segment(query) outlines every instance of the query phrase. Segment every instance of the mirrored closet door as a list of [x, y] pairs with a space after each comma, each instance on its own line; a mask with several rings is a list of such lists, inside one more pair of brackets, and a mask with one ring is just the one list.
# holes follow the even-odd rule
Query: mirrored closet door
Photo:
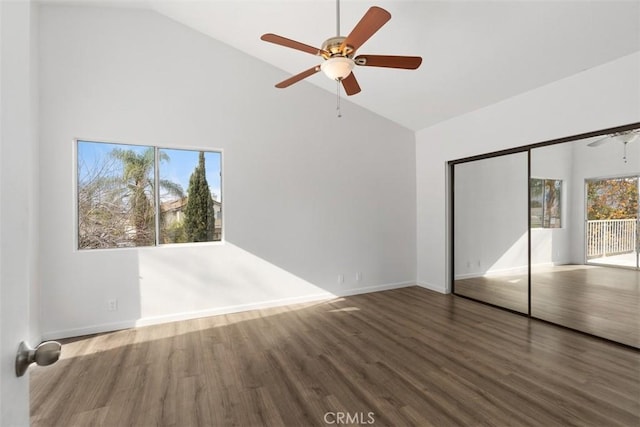
[[453, 168], [453, 197], [454, 293], [522, 313], [528, 313], [528, 263], [527, 172], [528, 164], [527, 153], [523, 152], [456, 164]]
[[638, 270], [638, 175], [640, 171], [640, 143], [639, 130], [622, 135], [599, 136], [531, 150], [531, 316], [636, 347], [640, 347], [640, 274]]
[[640, 123], [546, 143], [450, 162], [451, 197], [452, 291], [456, 294], [640, 349]]

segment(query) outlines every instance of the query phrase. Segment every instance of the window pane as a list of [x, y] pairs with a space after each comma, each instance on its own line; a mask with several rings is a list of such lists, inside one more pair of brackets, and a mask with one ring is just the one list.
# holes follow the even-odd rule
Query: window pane
[[160, 205], [160, 243], [175, 243], [217, 241], [221, 240], [222, 231], [221, 174], [221, 153], [201, 151], [170, 149], [159, 149]]
[[560, 228], [561, 226], [560, 216], [561, 212], [561, 190], [562, 180], [545, 180], [544, 205], [544, 228]]
[[155, 244], [155, 201], [153, 188], [155, 156], [153, 147], [78, 141], [77, 145], [78, 213], [78, 248], [85, 249], [147, 246]]
[[636, 177], [624, 177], [622, 178], [615, 178], [595, 180], [590, 180], [588, 184], [587, 205], [587, 210], [588, 220], [632, 219], [637, 218], [638, 204], [638, 182]]
[[531, 228], [538, 228], [542, 227], [543, 219], [543, 190], [544, 180], [540, 179], [532, 178], [530, 182], [531, 194], [531, 199], [530, 203], [531, 211]]
[[562, 188], [562, 180], [532, 178], [530, 181], [531, 195], [530, 193], [531, 215], [531, 228], [561, 228], [561, 210]]

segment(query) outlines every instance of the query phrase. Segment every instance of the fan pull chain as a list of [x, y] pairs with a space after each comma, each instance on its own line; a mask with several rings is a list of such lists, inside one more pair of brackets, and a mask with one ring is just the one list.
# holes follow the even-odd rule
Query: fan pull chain
[[624, 153], [623, 157], [624, 163], [627, 163], [627, 145], [628, 141], [625, 141], [624, 144]]
[[341, 111], [340, 98], [340, 80], [336, 80], [337, 82], [337, 109], [336, 107], [337, 113], [337, 117], [340, 118], [342, 117]]

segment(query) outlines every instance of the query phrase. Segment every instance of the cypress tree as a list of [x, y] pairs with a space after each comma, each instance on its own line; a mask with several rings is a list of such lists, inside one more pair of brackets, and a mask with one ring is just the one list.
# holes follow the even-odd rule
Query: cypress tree
[[188, 189], [188, 200], [185, 209], [185, 229], [187, 237], [187, 241], [194, 242], [212, 241], [215, 222], [213, 206], [213, 201], [207, 181], [206, 176], [204, 152], [200, 152], [198, 165], [190, 177]]

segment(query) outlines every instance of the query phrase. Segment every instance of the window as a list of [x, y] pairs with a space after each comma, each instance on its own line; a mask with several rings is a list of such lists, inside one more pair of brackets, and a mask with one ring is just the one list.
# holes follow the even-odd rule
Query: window
[[587, 180], [587, 219], [591, 221], [599, 220], [630, 219], [636, 219], [638, 214], [638, 200], [639, 188], [637, 176], [603, 179], [591, 179]]
[[561, 228], [561, 210], [562, 188], [562, 180], [532, 178], [530, 184], [531, 192], [530, 196], [531, 204], [531, 228]]
[[78, 249], [88, 249], [152, 246], [157, 244], [220, 241], [222, 236], [221, 152], [175, 149], [84, 141], [77, 141], [77, 187]]

